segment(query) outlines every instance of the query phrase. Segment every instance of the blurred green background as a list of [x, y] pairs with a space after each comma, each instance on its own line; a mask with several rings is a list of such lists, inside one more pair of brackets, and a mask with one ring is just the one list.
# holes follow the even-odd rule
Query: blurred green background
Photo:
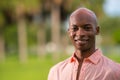
[[120, 11], [119, 9], [120, 1], [108, 0], [1, 0], [0, 5], [0, 80], [47, 80], [48, 72], [49, 74], [49, 69], [55, 64], [65, 59], [71, 55], [73, 53], [74, 49], [67, 35], [67, 32], [69, 16], [73, 11], [79, 7], [86, 7], [94, 11], [96, 15], [97, 15], [101, 33], [97, 37], [97, 47], [101, 48], [104, 54], [105, 55], [115, 61], [120, 63]]

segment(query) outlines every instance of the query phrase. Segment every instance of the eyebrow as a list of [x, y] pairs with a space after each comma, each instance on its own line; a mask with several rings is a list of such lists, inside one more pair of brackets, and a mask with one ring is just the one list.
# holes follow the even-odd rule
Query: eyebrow
[[75, 24], [70, 25], [72, 26], [76, 26], [77, 28], [77, 25]]
[[92, 25], [88, 23], [86, 24], [83, 25]]
[[[82, 26], [89, 25], [93, 25], [89, 23], [85, 23], [87, 24], [80, 25]], [[71, 26], [73, 26], [80, 27], [75, 24], [71, 24]]]

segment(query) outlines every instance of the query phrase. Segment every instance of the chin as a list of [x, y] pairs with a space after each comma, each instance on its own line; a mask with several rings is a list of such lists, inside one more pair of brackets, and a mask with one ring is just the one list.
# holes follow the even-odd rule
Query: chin
[[80, 46], [75, 48], [78, 50], [83, 51], [85, 52], [90, 50], [91, 49], [83, 46]]
[[85, 50], [85, 48], [81, 47], [76, 47], [77, 50]]

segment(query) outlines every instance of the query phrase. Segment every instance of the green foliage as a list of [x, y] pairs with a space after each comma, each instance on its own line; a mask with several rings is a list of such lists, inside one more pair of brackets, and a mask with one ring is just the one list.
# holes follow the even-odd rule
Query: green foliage
[[18, 46], [18, 40], [17, 27], [16, 25], [9, 25], [5, 27], [4, 33], [4, 37], [6, 46], [6, 50], [10, 53], [14, 53], [15, 52], [16, 53], [18, 49], [17, 50]]
[[31, 11], [32, 8], [32, 10], [38, 8], [39, 8], [40, 4], [40, 0], [12, 0], [12, 4], [14, 7], [18, 7], [17, 6], [22, 4], [23, 6], [24, 4], [24, 8], [28, 11]]
[[100, 20], [101, 29], [103, 32], [104, 33], [108, 33], [108, 34], [112, 31], [113, 32], [119, 29], [119, 24], [120, 26], [119, 21], [120, 23], [120, 18], [118, 17], [119, 18], [115, 17], [105, 17]]
[[27, 37], [28, 45], [35, 45], [37, 42], [37, 28], [38, 26], [33, 25], [29, 25], [26, 27], [27, 31]]
[[120, 44], [120, 28], [118, 29], [113, 33], [113, 37], [116, 42], [116, 44]]
[[50, 42], [51, 38], [51, 31], [50, 27], [47, 27], [46, 30], [46, 42]]
[[3, 0], [1, 0], [0, 5], [0, 9], [7, 8], [11, 6], [11, 2], [13, 1]]
[[41, 0], [9, 0], [11, 1], [7, 0], [2, 0], [0, 3], [0, 9], [4, 9], [11, 8], [14, 10], [17, 8], [15, 7], [21, 6], [21, 5], [25, 7], [23, 8], [27, 11], [30, 11], [35, 9], [39, 9], [41, 4]]
[[114, 61], [118, 62], [119, 64], [120, 62], [120, 56], [119, 58], [120, 55], [119, 54], [115, 54], [111, 53], [112, 54], [106, 54], [106, 56]]
[[104, 18], [100, 20], [101, 32], [104, 38], [105, 37], [109, 37], [108, 40], [109, 38], [113, 39], [114, 43], [119, 44], [120, 44], [120, 36], [119, 38], [120, 32], [120, 18], [118, 17], [104, 17]]
[[2, 13], [0, 11], [0, 30], [2, 26], [3, 28], [3, 26], [5, 22], [4, 18]]
[[5, 39], [7, 43], [8, 41], [9, 45], [11, 45], [17, 42], [17, 26], [15, 25], [9, 25], [7, 26], [6, 26], [4, 34], [5, 34]]

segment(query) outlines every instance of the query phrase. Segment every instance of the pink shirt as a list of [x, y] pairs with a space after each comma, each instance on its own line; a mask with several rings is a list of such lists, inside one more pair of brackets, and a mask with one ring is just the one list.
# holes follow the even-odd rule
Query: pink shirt
[[[101, 50], [97, 49], [99, 50], [95, 50], [97, 51], [89, 57], [84, 59], [82, 66], [80, 71], [79, 78], [78, 80], [120, 80], [120, 64], [118, 64], [109, 59], [102, 55], [102, 54]], [[78, 69], [78, 64], [79, 66], [78, 62], [74, 56], [71, 56], [73, 57], [67, 59], [64, 61], [63, 61], [52, 67], [50, 71], [48, 76], [48, 80], [76, 80], [77, 73]]]

